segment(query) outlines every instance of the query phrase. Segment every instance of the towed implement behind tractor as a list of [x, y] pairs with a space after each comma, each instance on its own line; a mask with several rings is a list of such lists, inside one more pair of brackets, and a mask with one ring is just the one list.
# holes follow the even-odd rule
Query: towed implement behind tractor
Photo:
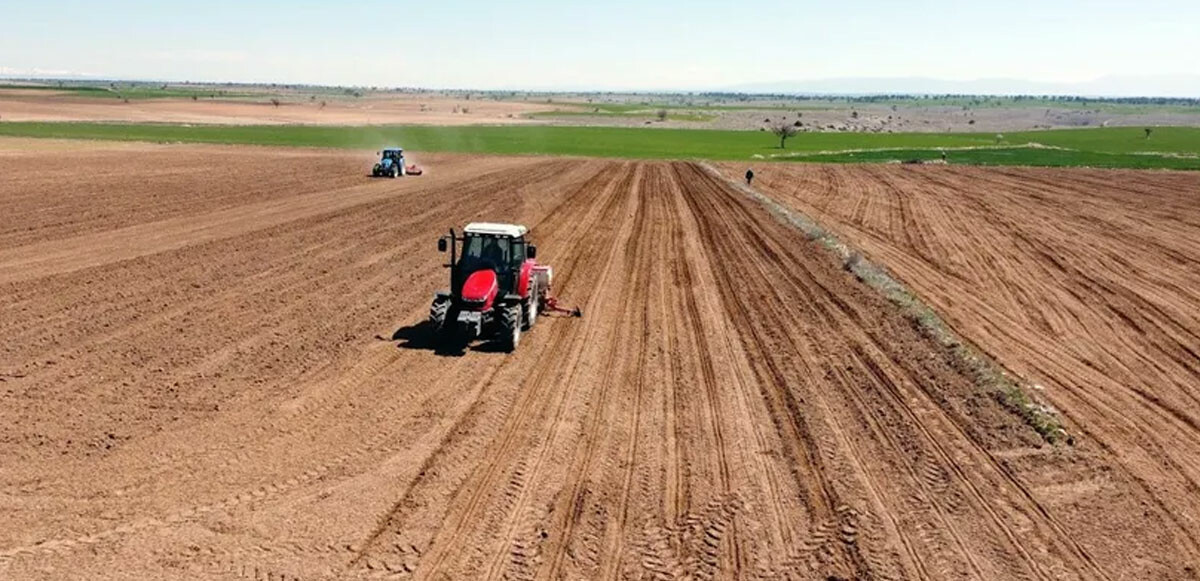
[[580, 309], [562, 309], [551, 294], [552, 268], [536, 262], [537, 248], [524, 239], [528, 228], [520, 225], [489, 223], [470, 223], [459, 237], [452, 228], [449, 234], [437, 240], [440, 252], [450, 251], [450, 261], [445, 265], [451, 272], [450, 290], [437, 291], [431, 305], [430, 324], [438, 342], [444, 344], [454, 341], [464, 343], [480, 338], [493, 338], [504, 351], [512, 352], [519, 344], [522, 331], [533, 327], [540, 313], [560, 312], [582, 317]]
[[380, 161], [373, 166], [372, 173], [372, 177], [389, 177], [393, 178], [410, 175], [421, 175], [423, 172], [421, 168], [415, 164], [411, 165], [406, 165], [403, 149], [398, 147], [384, 149], [380, 154]]

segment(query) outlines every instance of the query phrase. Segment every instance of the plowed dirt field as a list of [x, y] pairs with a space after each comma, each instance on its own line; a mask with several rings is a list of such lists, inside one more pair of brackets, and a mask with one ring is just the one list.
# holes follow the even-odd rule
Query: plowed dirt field
[[[780, 202], [805, 212], [898, 276], [941, 313], [954, 328], [1033, 385], [1039, 395], [1060, 410], [1084, 446], [1112, 456], [1146, 498], [1147, 508], [1166, 516], [1177, 538], [1185, 542], [1174, 555], [1195, 575], [1200, 524], [1200, 174], [1181, 172], [872, 166], [793, 166], [772, 166], [755, 180], [756, 187]], [[725, 166], [728, 176], [741, 175], [745, 167]]]
[[[425, 177], [368, 180], [363, 155], [319, 151], [99, 144], [69, 152], [16, 150], [0, 154], [0, 562], [4, 579], [402, 579], [1060, 579], [1193, 578], [1196, 548], [1181, 496], [1164, 497], [1097, 435], [1076, 447], [1047, 445], [1013, 413], [975, 386], [938, 345], [820, 249], [722, 181], [694, 164], [427, 156]], [[446, 229], [480, 218], [529, 224], [564, 302], [583, 305], [584, 319], [543, 317], [511, 356], [480, 346], [455, 357], [435, 352], [423, 323], [433, 291], [447, 282], [433, 241]]]

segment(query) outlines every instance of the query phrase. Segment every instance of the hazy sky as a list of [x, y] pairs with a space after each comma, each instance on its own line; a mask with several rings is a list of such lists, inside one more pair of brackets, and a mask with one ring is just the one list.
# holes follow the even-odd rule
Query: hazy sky
[[753, 0], [741, 2], [608, 0], [579, 3], [561, 0], [473, 1], [225, 1], [0, 1], [0, 74], [89, 74], [109, 78], [269, 82], [463, 88], [545, 88], [686, 89], [722, 87], [750, 82], [847, 77], [1017, 78], [1046, 81], [1083, 81], [1106, 75], [1199, 73], [1200, 69], [1200, 0], [1081, 0], [1005, 1], [843, 0], [839, 1]]

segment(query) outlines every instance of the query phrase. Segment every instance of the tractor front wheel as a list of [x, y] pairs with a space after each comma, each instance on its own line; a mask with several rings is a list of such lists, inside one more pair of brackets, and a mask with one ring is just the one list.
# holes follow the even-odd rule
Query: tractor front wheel
[[446, 324], [449, 316], [451, 301], [441, 298], [437, 298], [432, 302], [430, 310], [429, 323], [430, 338], [432, 343], [436, 345], [443, 343], [446, 339], [448, 329]]
[[430, 316], [430, 326], [436, 331], [441, 330], [444, 326], [450, 304], [450, 301], [442, 299], [435, 299], [431, 305]]
[[500, 319], [500, 333], [499, 340], [503, 351], [511, 353], [518, 347], [520, 340], [522, 325], [522, 306], [518, 303], [504, 307]]

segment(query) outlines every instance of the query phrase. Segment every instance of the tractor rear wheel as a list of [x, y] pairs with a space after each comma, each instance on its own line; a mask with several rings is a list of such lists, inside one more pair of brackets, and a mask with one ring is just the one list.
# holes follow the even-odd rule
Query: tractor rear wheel
[[525, 302], [523, 311], [524, 321], [523, 320], [525, 330], [531, 329], [537, 321], [539, 301], [536, 287], [530, 289], [530, 296]]
[[499, 339], [502, 349], [506, 352], [513, 352], [519, 344], [520, 340], [522, 325], [522, 306], [518, 303], [504, 307], [500, 317], [500, 334]]

